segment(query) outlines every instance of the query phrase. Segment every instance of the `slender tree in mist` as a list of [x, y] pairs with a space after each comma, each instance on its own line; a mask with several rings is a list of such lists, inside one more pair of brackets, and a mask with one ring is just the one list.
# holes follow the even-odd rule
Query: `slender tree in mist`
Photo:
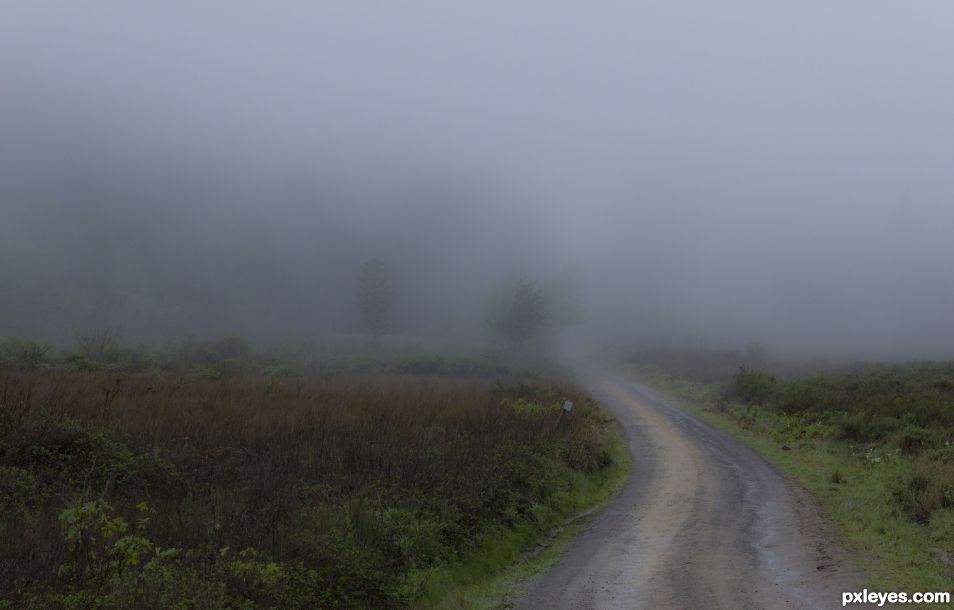
[[111, 327], [104, 327], [76, 334], [76, 341], [81, 352], [85, 357], [94, 362], [103, 362], [119, 347], [117, 333]]
[[542, 338], [549, 324], [551, 316], [547, 295], [545, 291], [526, 279], [521, 279], [495, 290], [489, 297], [485, 305], [485, 320], [493, 333], [506, 339], [516, 348], [521, 348], [530, 342]]
[[376, 345], [379, 337], [389, 329], [390, 316], [394, 301], [394, 294], [390, 287], [387, 270], [383, 262], [378, 259], [370, 259], [364, 263], [360, 272], [358, 290], [358, 303], [360, 315], [372, 336], [373, 341]]

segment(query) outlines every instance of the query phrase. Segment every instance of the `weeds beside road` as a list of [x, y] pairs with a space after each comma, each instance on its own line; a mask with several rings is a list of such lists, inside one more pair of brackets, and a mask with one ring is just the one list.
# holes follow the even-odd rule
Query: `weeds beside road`
[[800, 482], [819, 499], [846, 542], [873, 576], [872, 585], [884, 591], [950, 591], [954, 582], [954, 363], [852, 366], [805, 374], [774, 374], [771, 365], [745, 360], [745, 354], [724, 354], [719, 357], [667, 353], [665, 359], [647, 352], [628, 355], [624, 367], [631, 373], [679, 398], [688, 409], [746, 441]]

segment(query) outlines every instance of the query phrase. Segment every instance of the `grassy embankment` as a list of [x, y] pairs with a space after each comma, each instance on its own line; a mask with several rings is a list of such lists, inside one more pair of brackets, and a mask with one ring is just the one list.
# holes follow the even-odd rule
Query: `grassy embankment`
[[[160, 352], [115, 353], [98, 361], [86, 355], [55, 355], [22, 342], [6, 343], [0, 382], [0, 608], [339, 608], [478, 607], [489, 605], [504, 592], [509, 578], [501, 575], [569, 517], [605, 499], [625, 475], [623, 453], [612, 422], [573, 385], [549, 373], [506, 369], [486, 359], [372, 353], [333, 358], [323, 353], [309, 360], [256, 354], [239, 339], [181, 346]], [[573, 412], [555, 432], [553, 426], [564, 397], [577, 401]]]
[[851, 367], [829, 367], [823, 372], [802, 372], [772, 373], [787, 367], [768, 365], [757, 351], [710, 353], [648, 351], [628, 354], [623, 361], [628, 372], [680, 399], [689, 410], [747, 442], [804, 485], [820, 501], [849, 548], [872, 575], [871, 588], [886, 591], [949, 591], [954, 589], [954, 363], [915, 363], [903, 365], [858, 365]]

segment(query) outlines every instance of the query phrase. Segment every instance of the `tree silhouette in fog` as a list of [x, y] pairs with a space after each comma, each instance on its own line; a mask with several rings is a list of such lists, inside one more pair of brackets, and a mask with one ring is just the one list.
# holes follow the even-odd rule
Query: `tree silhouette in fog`
[[382, 261], [378, 259], [370, 259], [363, 264], [360, 274], [358, 285], [358, 306], [361, 317], [376, 345], [379, 337], [389, 329], [391, 313], [395, 298], [394, 294], [390, 286], [387, 269]]
[[549, 302], [545, 291], [526, 279], [520, 279], [499, 288], [491, 294], [485, 305], [485, 321], [494, 333], [508, 340], [514, 347], [519, 348], [534, 340], [541, 338], [550, 322], [551, 316]]

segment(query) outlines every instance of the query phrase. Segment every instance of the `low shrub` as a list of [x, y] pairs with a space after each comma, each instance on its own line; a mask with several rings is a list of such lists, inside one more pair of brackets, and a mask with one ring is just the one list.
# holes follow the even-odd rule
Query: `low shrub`
[[896, 434], [895, 442], [903, 455], [915, 455], [921, 452], [930, 446], [933, 442], [933, 436], [929, 431], [923, 428], [915, 426], [907, 426]]
[[882, 440], [894, 430], [897, 424], [895, 420], [878, 414], [878, 413], [863, 410], [852, 413], [842, 414], [837, 423], [837, 439], [857, 443], [876, 442]]
[[954, 508], [954, 464], [921, 458], [914, 460], [912, 468], [902, 473], [895, 487], [894, 496], [906, 514], [919, 523], [928, 523], [936, 510]]
[[730, 387], [730, 397], [744, 404], [765, 404], [774, 398], [778, 388], [777, 380], [774, 375], [761, 371], [752, 371], [744, 367], [740, 367], [739, 371], [734, 375]]
[[51, 346], [43, 343], [12, 337], [4, 338], [0, 337], [0, 369], [10, 369], [24, 371], [30, 371], [50, 364]]

